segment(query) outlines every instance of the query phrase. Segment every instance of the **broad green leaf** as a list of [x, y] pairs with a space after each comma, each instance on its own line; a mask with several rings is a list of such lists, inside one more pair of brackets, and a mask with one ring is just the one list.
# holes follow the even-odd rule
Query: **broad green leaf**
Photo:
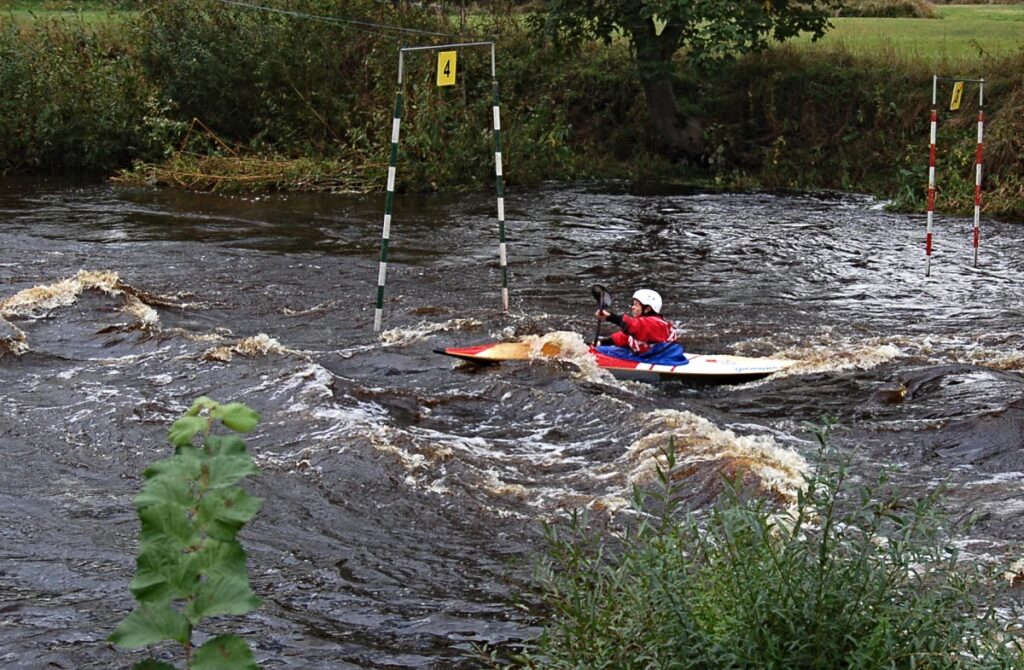
[[195, 521], [210, 537], [225, 541], [233, 540], [240, 529], [257, 514], [262, 504], [262, 499], [250, 495], [238, 486], [210, 492], [204, 497], [196, 511]]
[[207, 469], [208, 477], [207, 485], [211, 489], [223, 488], [233, 485], [246, 476], [256, 474], [258, 470], [249, 454], [247, 452], [236, 455], [220, 455], [208, 457], [205, 464]]
[[194, 567], [198, 574], [210, 576], [224, 576], [240, 578], [247, 578], [246, 564], [247, 556], [241, 544], [236, 541], [220, 541], [208, 538], [203, 544], [200, 550], [193, 555]]
[[131, 670], [178, 670], [176, 667], [170, 664], [150, 659], [144, 661], [133, 666]]
[[256, 411], [241, 403], [234, 402], [223, 405], [220, 409], [219, 415], [223, 424], [234, 431], [245, 433], [250, 432], [258, 423], [261, 417]]
[[137, 509], [140, 509], [154, 505], [167, 504], [176, 505], [182, 507], [190, 507], [194, 502], [193, 487], [190, 478], [174, 476], [169, 473], [162, 473], [154, 476], [147, 481], [140, 494], [136, 496], [134, 503]]
[[146, 468], [143, 474], [145, 478], [150, 479], [158, 477], [162, 475], [166, 476], [193, 479], [199, 476], [202, 455], [200, 451], [190, 446], [176, 448], [177, 453], [173, 456], [155, 462]]
[[108, 641], [128, 649], [135, 649], [166, 640], [176, 641], [183, 645], [188, 643], [191, 636], [191, 625], [185, 616], [167, 606], [153, 606], [142, 604], [128, 615], [108, 637]]
[[154, 544], [144, 546], [140, 551], [136, 564], [136, 573], [130, 585], [131, 591], [140, 603], [163, 604], [188, 597], [197, 586], [199, 573], [199, 563], [193, 554], [184, 553], [166, 544], [162, 546]]
[[225, 635], [211, 639], [196, 650], [190, 666], [191, 670], [259, 670], [252, 653], [245, 641], [240, 637], [233, 635]]
[[178, 505], [168, 504], [159, 504], [150, 506], [139, 510], [138, 515], [142, 525], [140, 537], [142, 544], [167, 542], [179, 550], [198, 544], [201, 538], [195, 525], [188, 517], [189, 509]]
[[245, 441], [239, 437], [234, 435], [211, 435], [206, 440], [205, 445], [207, 454], [211, 456], [220, 455], [234, 455], [247, 453]]
[[227, 614], [241, 615], [251, 611], [260, 605], [260, 599], [252, 592], [247, 578], [220, 576], [214, 576], [200, 583], [190, 604], [186, 607], [185, 614], [193, 624], [205, 617]]
[[198, 416], [183, 416], [175, 421], [169, 431], [168, 436], [169, 441], [175, 446], [185, 446], [191, 444], [196, 434], [201, 433], [205, 433], [209, 427], [209, 422], [207, 418]]
[[201, 396], [195, 400], [190, 408], [186, 413], [186, 416], [198, 416], [203, 410], [215, 410], [220, 404], [206, 396]]
[[[218, 519], [241, 523], [245, 523], [251, 520], [258, 512], [262, 505], [263, 499], [252, 495], [240, 487], [217, 490], [210, 496], [211, 500], [216, 500], [219, 505], [216, 516]], [[200, 512], [205, 511], [201, 507]]]

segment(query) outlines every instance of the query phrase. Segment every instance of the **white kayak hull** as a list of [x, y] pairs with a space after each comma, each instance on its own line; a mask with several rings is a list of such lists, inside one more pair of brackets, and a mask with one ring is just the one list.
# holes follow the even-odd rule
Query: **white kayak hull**
[[[597, 365], [619, 379], [644, 381], [685, 380], [702, 383], [735, 384], [748, 382], [764, 378], [792, 366], [796, 361], [785, 359], [745, 357], [732, 355], [686, 354], [688, 364], [672, 366], [639, 362], [605, 355], [590, 347], [589, 352]], [[540, 348], [525, 342], [500, 342], [468, 347], [454, 347], [436, 350], [437, 352], [471, 362], [482, 364], [550, 358], [558, 358], [561, 349], [555, 344], [546, 344]]]

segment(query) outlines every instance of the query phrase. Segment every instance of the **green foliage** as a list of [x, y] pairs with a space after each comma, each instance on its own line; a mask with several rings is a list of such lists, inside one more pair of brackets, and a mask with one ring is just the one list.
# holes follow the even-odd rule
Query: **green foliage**
[[[1024, 218], [1024, 88], [1018, 26], [1024, 17], [1018, 6], [940, 7], [944, 21], [837, 18], [823, 45], [799, 44], [738, 56], [767, 43], [774, 33], [764, 33], [740, 46], [700, 56], [697, 42], [673, 55], [671, 81], [681, 114], [704, 125], [702, 155], [678, 161], [676, 153], [662, 151], [644, 101], [652, 70], [637, 67], [637, 33], [614, 31], [615, 18], [627, 10], [654, 12], [654, 3], [619, 3], [623, 7], [589, 27], [579, 23], [570, 31], [567, 12], [576, 2], [559, 2], [560, 19], [536, 13], [534, 22], [566, 24], [559, 37], [579, 39], [579, 49], [570, 54], [528, 29], [522, 14], [495, 6], [473, 17], [472, 31], [497, 39], [504, 173], [507, 186], [592, 177], [702, 181], [720, 188], [815, 189], [816, 187], [871, 192], [893, 199], [905, 211], [923, 211], [931, 75], [936, 71], [976, 72], [986, 78], [985, 215]], [[119, 179], [199, 190], [250, 191], [307, 188], [364, 191], [384, 188], [399, 39], [347, 25], [201, 0], [151, 3], [146, 12], [124, 12], [115, 26], [85, 22], [75, 14], [58, 20], [31, 19], [27, 24], [0, 13], [0, 170], [123, 170]], [[491, 132], [491, 79], [487, 49], [460, 51], [457, 87], [439, 89], [433, 83], [433, 56], [426, 52], [406, 55], [404, 93], [407, 107], [401, 125], [398, 189], [415, 191], [491, 188], [494, 140]], [[940, 133], [939, 210], [968, 214], [973, 205], [972, 95], [958, 115], [941, 114]], [[357, 18], [430, 30], [457, 32], [455, 21], [428, 8], [363, 0], [350, 3], [306, 0], [273, 5], [312, 16]], [[637, 29], [664, 28], [656, 38], [668, 40], [676, 24], [664, 18], [686, 4], [676, 0], [649, 16], [643, 13]], [[744, 17], [793, 10], [792, 3], [752, 3]], [[744, 32], [727, 20], [696, 29]], [[710, 58], [740, 56], [705, 68]], [[700, 5], [707, 14], [721, 9], [718, 3]], [[28, 1], [23, 6], [64, 6]]]
[[920, 127], [927, 118], [927, 98], [921, 95], [931, 80], [927, 70], [906, 63], [859, 60], [840, 53], [828, 58], [790, 47], [747, 58], [722, 70], [721, 77], [708, 84], [702, 111], [716, 120], [709, 140], [715, 175], [728, 184], [733, 171], [739, 170], [758, 175], [764, 187], [789, 189], [821, 187], [866, 191], [890, 187], [895, 178], [894, 169], [907, 147], [927, 148], [927, 130]]
[[704, 144], [700, 123], [691, 117], [681, 118], [677, 111], [678, 103], [674, 89], [675, 55], [683, 51], [689, 67], [706, 68], [733, 59], [738, 55], [767, 49], [771, 41], [784, 41], [807, 31], [815, 39], [823, 35], [828, 26], [827, 9], [837, 0], [809, 0], [799, 3], [746, 0], [723, 2], [703, 0], [639, 0], [631, 3], [618, 0], [545, 0], [527, 19], [537, 34], [544, 35], [574, 51], [592, 40], [601, 40], [607, 45], [624, 36], [630, 46], [647, 105], [648, 122], [646, 139], [663, 154], [688, 160], [700, 159]]
[[550, 550], [537, 573], [546, 611], [543, 633], [535, 647], [514, 661], [517, 667], [574, 668], [866, 668], [1015, 668], [1024, 661], [1021, 641], [1003, 637], [993, 608], [984, 604], [986, 582], [976, 569], [959, 562], [956, 550], [943, 541], [945, 521], [937, 512], [935, 494], [916, 501], [890, 489], [884, 476], [874, 485], [851, 491], [846, 461], [834, 461], [826, 446], [827, 425], [817, 431], [821, 446], [818, 471], [808, 476], [793, 506], [784, 510], [748, 495], [733, 481], [706, 517], [681, 516], [673, 497], [672, 475], [675, 462], [671, 444], [665, 455], [667, 467], [659, 472], [663, 489], [650, 497], [638, 492], [635, 498], [641, 521], [633, 529], [607, 538], [588, 530], [586, 517], [574, 516], [567, 530], [547, 527]]
[[636, 50], [640, 68], [670, 68], [673, 55], [680, 49], [686, 49], [687, 59], [698, 62], [733, 57], [738, 54], [766, 49], [772, 40], [783, 41], [804, 32], [820, 37], [828, 27], [826, 10], [834, 4], [829, 0], [815, 0], [798, 4], [786, 2], [761, 2], [757, 0], [744, 0], [740, 2], [709, 2], [702, 0], [642, 0], [635, 2], [622, 2], [618, 0], [545, 0], [529, 18], [535, 29], [571, 46], [577, 46], [589, 39], [600, 39], [607, 43], [624, 34]]
[[200, 0], [183, 0], [171, 3], [155, 3], [131, 25], [130, 40], [149, 79], [174, 103], [180, 121], [196, 118], [228, 142], [272, 149], [286, 155], [334, 155], [362, 151], [377, 152], [382, 145], [365, 136], [366, 128], [388, 129], [389, 101], [396, 75], [398, 39], [384, 38], [349, 24], [300, 16], [349, 18], [389, 24], [403, 23], [410, 28], [435, 28], [427, 12], [408, 10], [400, 18], [390, 4], [361, 0], [340, 4], [326, 0], [273, 3], [294, 14], [268, 12]]
[[[167, 641], [177, 642], [185, 648], [186, 667], [192, 670], [257, 667], [245, 641], [231, 634], [210, 639], [196, 650], [191, 643], [194, 627], [209, 616], [246, 614], [261, 603], [250, 588], [246, 566], [246, 553], [236, 538], [241, 528], [258, 513], [262, 501], [250, 495], [236, 484], [257, 470], [243, 440], [233, 435], [218, 435], [211, 432], [216, 420], [234, 432], [249, 432], [257, 425], [260, 416], [242, 403], [221, 404], [202, 396], [172, 426], [167, 437], [176, 450], [172, 457], [155, 462], [143, 472], [146, 482], [135, 502], [141, 524], [140, 546], [130, 590], [139, 604], [108, 638], [123, 648], [135, 649]], [[174, 667], [149, 660], [135, 667], [141, 670]], [[198, 437], [202, 447], [194, 446]]]
[[153, 149], [154, 137], [150, 134], [145, 112], [155, 106], [155, 94], [142, 77], [135, 61], [121, 49], [114, 35], [73, 18], [34, 22], [31, 28], [21, 29], [11, 18], [0, 15], [0, 89], [5, 93], [0, 99], [0, 169], [64, 169], [109, 171]]

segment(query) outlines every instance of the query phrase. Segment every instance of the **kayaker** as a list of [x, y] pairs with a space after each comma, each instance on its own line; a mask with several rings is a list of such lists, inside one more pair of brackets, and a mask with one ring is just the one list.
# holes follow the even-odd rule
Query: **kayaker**
[[676, 340], [677, 334], [672, 324], [661, 316], [662, 298], [656, 291], [649, 289], [639, 289], [632, 295], [633, 301], [630, 309], [631, 315], [617, 315], [607, 309], [597, 310], [596, 317], [601, 321], [608, 321], [618, 326], [621, 330], [606, 338], [600, 338], [597, 350], [601, 353], [622, 358], [655, 362], [661, 364], [678, 365], [686, 363], [683, 347]]

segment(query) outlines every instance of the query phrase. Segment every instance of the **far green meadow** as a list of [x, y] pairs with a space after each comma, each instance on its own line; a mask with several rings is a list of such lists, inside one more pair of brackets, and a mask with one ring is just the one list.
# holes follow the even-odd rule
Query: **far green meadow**
[[67, 19], [79, 20], [88, 25], [96, 25], [113, 22], [122, 22], [137, 12], [117, 9], [111, 5], [95, 0], [80, 2], [43, 2], [31, 0], [0, 0], [0, 20], [12, 19], [21, 26], [30, 26], [38, 20]]
[[895, 57], [926, 60], [933, 63], [966, 64], [982, 61], [989, 57], [1007, 56], [1024, 49], [1024, 4], [1012, 5], [935, 5], [937, 19], [888, 18], [832, 18], [834, 28], [814, 45], [806, 38], [801, 42], [810, 48], [843, 49], [855, 54], [890, 53]]

